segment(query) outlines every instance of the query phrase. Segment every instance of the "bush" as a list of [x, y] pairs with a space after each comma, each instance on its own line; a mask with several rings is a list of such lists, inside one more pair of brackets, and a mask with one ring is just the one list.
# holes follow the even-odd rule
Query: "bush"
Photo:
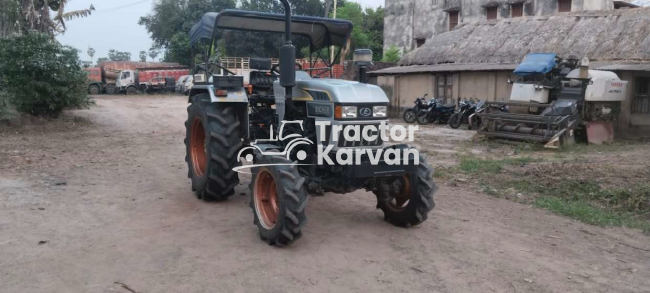
[[18, 111], [35, 115], [57, 116], [65, 109], [86, 107], [93, 102], [87, 94], [87, 80], [86, 73], [82, 70], [76, 49], [60, 44], [50, 36], [38, 33], [28, 33], [28, 34], [7, 39], [0, 40], [0, 80], [2, 80], [2, 86], [7, 95], [7, 99]]
[[382, 59], [383, 62], [398, 62], [401, 58], [401, 54], [402, 56], [400, 49], [392, 45], [389, 49], [384, 52], [384, 55]]

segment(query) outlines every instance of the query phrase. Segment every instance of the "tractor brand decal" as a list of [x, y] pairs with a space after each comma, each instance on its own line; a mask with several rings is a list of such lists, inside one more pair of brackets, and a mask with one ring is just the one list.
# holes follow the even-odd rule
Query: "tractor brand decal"
[[359, 115], [361, 116], [368, 117], [372, 115], [372, 110], [370, 108], [366, 107], [363, 107], [359, 109]]
[[309, 117], [321, 117], [328, 118], [332, 117], [333, 113], [333, 105], [331, 104], [319, 103], [307, 103], [307, 113]]
[[[256, 155], [267, 156], [280, 156], [295, 163], [288, 165], [313, 165], [314, 160], [319, 165], [360, 165], [369, 163], [373, 165], [383, 164], [392, 165], [398, 165], [419, 164], [419, 153], [417, 149], [406, 147], [402, 148], [384, 147], [372, 143], [379, 141], [401, 142], [405, 140], [412, 142], [418, 126], [409, 125], [408, 129], [401, 125], [388, 126], [385, 121], [377, 124], [358, 125], [334, 124], [330, 121], [315, 121], [318, 144], [295, 132], [299, 128], [300, 132], [304, 132], [303, 120], [295, 120], [293, 121], [282, 121], [276, 136], [272, 125], [269, 139], [258, 139], [249, 146], [242, 148], [237, 155], [238, 162], [246, 161], [254, 163]], [[235, 166], [234, 171], [242, 173], [250, 173], [241, 170], [268, 165], [252, 165]], [[339, 139], [345, 140], [345, 144], [336, 144]], [[355, 147], [341, 147], [349, 144]], [[318, 105], [314, 105], [316, 111]]]

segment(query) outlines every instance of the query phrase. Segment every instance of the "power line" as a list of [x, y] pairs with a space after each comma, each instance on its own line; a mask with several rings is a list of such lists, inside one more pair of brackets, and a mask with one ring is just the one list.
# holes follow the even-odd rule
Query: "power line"
[[102, 12], [106, 12], [118, 10], [129, 7], [133, 6], [150, 1], [152, 0], [142, 0], [136, 2], [124, 5], [114, 7], [101, 10], [97, 10], [96, 13]]

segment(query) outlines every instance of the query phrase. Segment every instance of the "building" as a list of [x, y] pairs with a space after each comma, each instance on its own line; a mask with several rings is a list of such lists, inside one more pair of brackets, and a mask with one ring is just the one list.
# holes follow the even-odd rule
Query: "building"
[[412, 106], [415, 98], [424, 94], [452, 102], [468, 98], [507, 101], [509, 97], [511, 88], [508, 79], [515, 78], [510, 74], [527, 54], [533, 52], [553, 52], [562, 57], [573, 55], [579, 58], [589, 57], [591, 69], [610, 70], [616, 72], [621, 79], [629, 81], [628, 97], [622, 104], [622, 112], [619, 118], [619, 130], [624, 131], [635, 128], [650, 127], [650, 8], [574, 12], [545, 16], [532, 16], [491, 21], [462, 23], [454, 30], [440, 34], [419, 48], [405, 55], [399, 62], [399, 66], [370, 72], [371, 76], [377, 76], [377, 83], [390, 95], [393, 112]]
[[589, 10], [609, 10], [621, 8], [630, 8], [638, 6], [625, 1], [604, 0], [385, 0], [384, 36], [384, 51], [393, 46], [400, 48], [405, 52], [413, 50], [421, 46], [435, 36], [448, 31], [462, 23], [490, 20], [494, 20], [527, 16], [542, 16], [565, 12]]

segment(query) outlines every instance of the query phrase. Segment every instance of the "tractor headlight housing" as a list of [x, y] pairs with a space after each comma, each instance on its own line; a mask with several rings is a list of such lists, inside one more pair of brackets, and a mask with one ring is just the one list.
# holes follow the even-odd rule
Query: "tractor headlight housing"
[[356, 118], [357, 116], [357, 106], [341, 106], [341, 113], [340, 117], [336, 117], [339, 118], [345, 119], [348, 118]]
[[386, 117], [387, 115], [387, 106], [374, 106], [373, 109], [373, 117]]

